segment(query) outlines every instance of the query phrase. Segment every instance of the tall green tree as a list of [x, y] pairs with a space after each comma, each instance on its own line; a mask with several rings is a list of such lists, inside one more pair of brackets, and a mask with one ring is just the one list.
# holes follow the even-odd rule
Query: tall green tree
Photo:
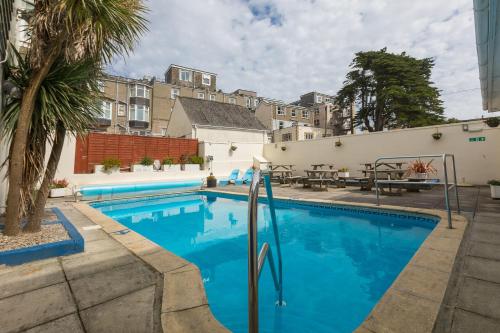
[[146, 28], [146, 21], [143, 15], [146, 10], [141, 0], [35, 0], [34, 5], [34, 10], [29, 16], [27, 33], [30, 37], [30, 46], [27, 57], [32, 72], [23, 92], [14, 134], [12, 138], [8, 163], [9, 184], [4, 235], [17, 235], [20, 231], [20, 215], [27, 213], [21, 209], [23, 182], [23, 172], [25, 168], [25, 158], [30, 126], [37, 98], [41, 85], [56, 61], [63, 59], [68, 65], [86, 59], [92, 59], [97, 62], [109, 63], [115, 55], [126, 54], [131, 51], [137, 39]]
[[379, 51], [357, 52], [350, 66], [351, 70], [348, 73], [342, 87], [337, 94], [336, 101], [340, 108], [350, 110], [354, 104], [357, 110], [355, 118], [356, 125], [361, 125], [369, 131], [382, 131], [383, 129], [417, 127], [442, 123], [444, 120], [442, 103], [439, 90], [433, 86], [431, 79], [431, 71], [435, 63], [432, 58], [417, 59], [404, 53], [398, 54], [388, 53], [385, 48]]

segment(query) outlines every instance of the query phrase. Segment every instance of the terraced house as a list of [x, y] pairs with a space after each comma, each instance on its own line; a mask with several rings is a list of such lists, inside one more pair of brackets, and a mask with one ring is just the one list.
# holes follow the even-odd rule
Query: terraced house
[[256, 92], [240, 89], [230, 93], [226, 93], [217, 88], [217, 74], [201, 70], [171, 64], [165, 73], [164, 81], [159, 80], [155, 77], [145, 77], [141, 79], [135, 79], [108, 75], [102, 82], [103, 97], [101, 107], [102, 111], [101, 116], [98, 120], [96, 130], [114, 133], [126, 133], [130, 134], [168, 136], [167, 130], [175, 100], [177, 96], [188, 97], [238, 105], [253, 110], [259, 104]]

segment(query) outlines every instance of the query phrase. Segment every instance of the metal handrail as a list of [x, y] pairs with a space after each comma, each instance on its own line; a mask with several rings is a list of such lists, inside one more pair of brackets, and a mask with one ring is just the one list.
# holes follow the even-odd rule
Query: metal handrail
[[[447, 213], [448, 223], [448, 228], [451, 229], [453, 228], [452, 223], [450, 202], [449, 199], [449, 193], [448, 193], [451, 188], [455, 189], [456, 202], [457, 206], [457, 213], [461, 214], [458, 191], [458, 187], [456, 173], [455, 159], [453, 154], [442, 153], [444, 154], [430, 155], [408, 155], [402, 156], [380, 157], [375, 161], [374, 170], [374, 176], [375, 180], [376, 192], [377, 206], [380, 206], [379, 190], [377, 172], [377, 168], [379, 160], [409, 159], [414, 158], [441, 158], [443, 163], [444, 179], [444, 184], [440, 183], [433, 183], [435, 186], [440, 184], [444, 185], [444, 193]], [[454, 182], [451, 187], [449, 186], [447, 165], [447, 157], [451, 157], [452, 159]]]
[[274, 260], [270, 246], [267, 242], [264, 243], [258, 255], [257, 254], [258, 243], [257, 238], [258, 228], [257, 224], [258, 212], [258, 203], [259, 185], [262, 171], [257, 168], [254, 172], [250, 186], [248, 204], [248, 308], [249, 332], [253, 333], [257, 333], [259, 329], [258, 312], [258, 283], [261, 271], [266, 258], [268, 258], [274, 283], [275, 288], [278, 293], [278, 297], [277, 306], [284, 306], [282, 288], [282, 264], [281, 251], [274, 207], [274, 202], [270, 182], [269, 175], [264, 175], [264, 181], [266, 188], [271, 215], [272, 222], [278, 257], [278, 277], [276, 272]]

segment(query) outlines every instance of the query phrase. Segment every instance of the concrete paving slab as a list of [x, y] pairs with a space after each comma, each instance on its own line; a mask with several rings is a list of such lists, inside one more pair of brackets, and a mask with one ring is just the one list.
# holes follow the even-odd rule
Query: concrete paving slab
[[0, 300], [0, 327], [3, 333], [16, 332], [34, 327], [39, 325], [75, 312], [76, 308], [73, 302], [70, 291], [66, 283], [62, 283], [50, 286]]
[[392, 286], [394, 288], [402, 292], [407, 293], [434, 301], [439, 303], [442, 301], [447, 284], [448, 283], [449, 273], [426, 268], [412, 265], [409, 265], [398, 277]]
[[464, 274], [479, 279], [487, 281], [495, 282], [500, 284], [500, 262], [498, 261], [487, 259], [467, 256], [465, 259], [464, 270]]
[[135, 262], [140, 263], [139, 259], [132, 254], [125, 248], [117, 248], [119, 249], [93, 253], [89, 253], [88, 255], [75, 258], [71, 257], [72, 256], [62, 258], [61, 262], [68, 280], [72, 280], [81, 278], [85, 276], [108, 270]]
[[448, 252], [454, 254], [456, 253], [461, 243], [461, 239], [441, 237], [435, 237], [431, 234], [422, 245], [423, 248], [428, 248], [439, 251]]
[[492, 318], [500, 319], [500, 284], [478, 280], [473, 278], [465, 277], [458, 295], [458, 307], [462, 309]]
[[472, 242], [472, 243], [469, 250], [469, 255], [474, 256], [490, 259], [496, 260], [500, 260], [500, 245], [496, 245], [488, 243], [478, 242]]
[[0, 269], [0, 299], [14, 295], [38, 289], [43, 287], [60, 283], [65, 280], [62, 268], [57, 258], [53, 258], [25, 264], [19, 266], [7, 267]]
[[162, 312], [177, 311], [197, 307], [208, 303], [200, 273], [197, 267], [193, 265], [189, 265], [173, 271], [169, 272], [164, 275], [164, 282]]
[[498, 245], [500, 245], [500, 238], [499, 234], [495, 233], [487, 232], [489, 231], [472, 230], [471, 233], [471, 240], [474, 241], [482, 242], [487, 243]]
[[454, 260], [454, 255], [449, 252], [440, 251], [427, 248], [420, 248], [413, 258], [415, 265], [445, 272], [451, 272], [453, 266]]
[[215, 319], [210, 311], [208, 304], [194, 308], [188, 309], [181, 311], [170, 312], [162, 314], [162, 324], [164, 332], [175, 332], [204, 333], [208, 332], [213, 333], [226, 333], [230, 332]]
[[455, 312], [451, 329], [451, 333], [466, 333], [470, 332], [493, 333], [499, 333], [500, 321], [482, 316], [466, 311], [458, 309]]
[[81, 317], [87, 333], [97, 333], [104, 332], [108, 333], [137, 332], [145, 333], [154, 331], [153, 315], [155, 286], [144, 288], [123, 296], [87, 309], [81, 312]]
[[384, 296], [380, 302], [376, 306], [369, 317], [365, 321], [363, 325], [365, 328], [374, 332], [395, 332], [416, 333], [429, 332], [432, 330], [439, 307], [438, 303], [394, 290], [390, 290]]
[[143, 264], [132, 263], [132, 264], [117, 267], [90, 275], [85, 276], [81, 278], [69, 281], [79, 309], [84, 309], [127, 294], [152, 285], [156, 282], [155, 274]]
[[172, 271], [190, 264], [188, 261], [174, 254], [162, 249], [161, 249], [149, 254], [142, 257], [143, 260], [148, 263], [152, 266], [157, 270], [164, 273]]
[[78, 333], [84, 333], [79, 317], [75, 313], [70, 315], [66, 316], [50, 322], [45, 324], [40, 325], [25, 331], [24, 333], [53, 333], [58, 332], [65, 333], [63, 332]]

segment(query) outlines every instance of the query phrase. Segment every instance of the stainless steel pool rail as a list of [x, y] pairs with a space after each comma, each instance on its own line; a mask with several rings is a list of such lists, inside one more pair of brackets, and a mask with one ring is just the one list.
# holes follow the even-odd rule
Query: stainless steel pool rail
[[[380, 157], [375, 161], [374, 172], [376, 191], [377, 206], [380, 206], [379, 189], [379, 183], [390, 184], [400, 184], [402, 181], [395, 181], [385, 180], [379, 181], [377, 175], [377, 168], [379, 161], [400, 159], [441, 158], [443, 167], [444, 177], [444, 183], [440, 182], [411, 182], [413, 181], [404, 182], [404, 184], [427, 185], [444, 185], [444, 193], [448, 222], [448, 228], [451, 229], [453, 228], [452, 222], [450, 201], [449, 198], [449, 190], [453, 188], [455, 189], [456, 202], [458, 215], [461, 212], [460, 207], [456, 172], [455, 159], [453, 154], [443, 153], [444, 154], [430, 155], [410, 155], [400, 156]], [[447, 160], [450, 156], [452, 160], [454, 184], [450, 184], [448, 180]]]
[[259, 329], [258, 310], [258, 284], [261, 271], [267, 257], [270, 266], [275, 288], [278, 294], [278, 299], [276, 303], [279, 306], [284, 305], [283, 299], [282, 276], [282, 260], [278, 229], [277, 224], [270, 178], [268, 174], [263, 174], [263, 180], [266, 188], [268, 203], [270, 210], [274, 236], [278, 259], [278, 272], [276, 272], [275, 263], [271, 248], [267, 242], [264, 243], [258, 255], [257, 254], [258, 241], [257, 239], [258, 227], [257, 223], [258, 217], [258, 199], [259, 187], [262, 171], [258, 169], [255, 169], [249, 191], [248, 208], [248, 312], [248, 318], [249, 332], [253, 333], [257, 333]]

